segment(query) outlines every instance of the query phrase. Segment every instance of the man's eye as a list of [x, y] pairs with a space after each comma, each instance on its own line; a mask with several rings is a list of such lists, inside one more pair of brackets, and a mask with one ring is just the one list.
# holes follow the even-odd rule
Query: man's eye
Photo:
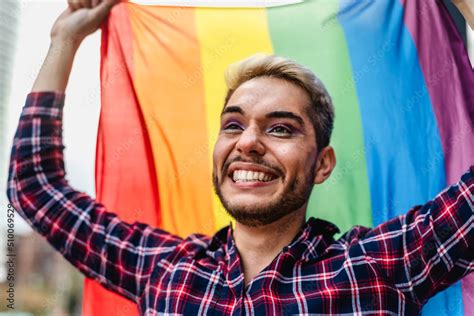
[[278, 125], [273, 127], [268, 131], [271, 133], [277, 134], [280, 135], [287, 136], [292, 134], [292, 130], [289, 128], [285, 126], [281, 125]]
[[223, 128], [223, 130], [237, 130], [242, 129], [239, 124], [233, 123], [232, 123], [225, 125]]

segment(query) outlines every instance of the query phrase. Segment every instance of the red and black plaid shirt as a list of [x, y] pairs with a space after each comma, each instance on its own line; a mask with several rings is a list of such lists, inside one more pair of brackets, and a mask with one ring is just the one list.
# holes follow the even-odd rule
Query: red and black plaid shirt
[[264, 315], [306, 313], [329, 314], [417, 314], [427, 299], [474, 270], [474, 215], [474, 166], [459, 181], [431, 201], [372, 229], [356, 226], [336, 241], [332, 237], [338, 230], [333, 224], [313, 218], [309, 219], [293, 241], [278, 254], [271, 263], [246, 286], [239, 256], [233, 238], [231, 226], [224, 228], [211, 237], [195, 234], [183, 239], [162, 230], [140, 223], [127, 224], [104, 206], [85, 194], [74, 190], [65, 179], [62, 137], [62, 109], [65, 95], [51, 92], [29, 94], [14, 139], [9, 173], [8, 194], [12, 204], [22, 216], [78, 269], [107, 288], [137, 303], [142, 314], [153, 315], [165, 313], [188, 314], [255, 314]]

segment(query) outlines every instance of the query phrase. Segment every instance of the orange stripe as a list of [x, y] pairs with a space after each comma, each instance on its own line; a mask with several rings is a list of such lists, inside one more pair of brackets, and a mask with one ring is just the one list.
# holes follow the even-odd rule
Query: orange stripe
[[190, 8], [141, 6], [130, 4], [130, 19], [134, 37], [133, 53], [134, 59], [134, 86], [150, 137], [157, 175], [161, 209], [161, 228], [184, 237], [197, 232], [208, 234], [214, 233], [214, 223], [212, 209], [212, 193], [211, 174], [207, 162], [209, 149], [207, 141], [206, 118], [204, 99], [204, 90], [201, 73], [200, 48], [195, 30], [194, 8]]

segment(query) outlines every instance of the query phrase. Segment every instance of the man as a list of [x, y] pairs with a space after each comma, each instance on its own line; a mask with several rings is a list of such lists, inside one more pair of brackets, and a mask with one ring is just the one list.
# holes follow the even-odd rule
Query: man
[[111, 0], [73, 2], [57, 20], [51, 32], [51, 47], [24, 107], [12, 149], [8, 195], [18, 212], [77, 268], [109, 289], [135, 302], [143, 314], [274, 314], [316, 313], [320, 314], [351, 313], [417, 314], [430, 297], [474, 270], [474, 214], [474, 166], [454, 185], [423, 206], [417, 206], [407, 213], [373, 229], [355, 227], [337, 240], [332, 239], [338, 228], [327, 222], [312, 218], [305, 222], [307, 202], [313, 185], [322, 183], [329, 177], [336, 163], [335, 154], [329, 143], [334, 117], [331, 99], [321, 82], [307, 69], [289, 60], [272, 56], [254, 56], [239, 64], [227, 74], [228, 92], [221, 115], [221, 126], [213, 157], [213, 184], [226, 210], [236, 219], [235, 227], [228, 226], [211, 237], [195, 234], [185, 239], [140, 223], [127, 224], [88, 196], [71, 188], [65, 179], [61, 134], [64, 94], [75, 52], [84, 38], [97, 29], [115, 3]]

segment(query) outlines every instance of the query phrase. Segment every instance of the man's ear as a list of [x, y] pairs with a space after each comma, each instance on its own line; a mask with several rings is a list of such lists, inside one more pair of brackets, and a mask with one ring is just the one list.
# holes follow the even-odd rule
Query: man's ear
[[316, 166], [314, 182], [316, 184], [320, 184], [324, 182], [331, 174], [336, 164], [336, 158], [334, 150], [331, 146], [325, 146], [321, 151], [318, 156]]

